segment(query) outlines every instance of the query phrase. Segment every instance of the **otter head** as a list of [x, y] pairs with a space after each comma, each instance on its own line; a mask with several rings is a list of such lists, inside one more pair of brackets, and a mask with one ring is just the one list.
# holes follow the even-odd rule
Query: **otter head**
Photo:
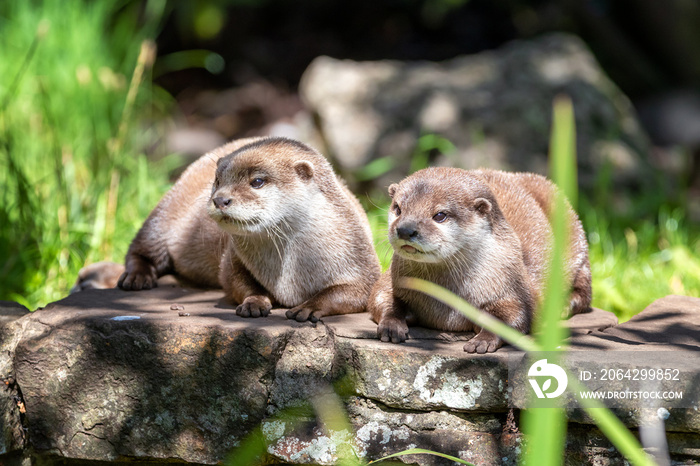
[[430, 168], [419, 171], [400, 182], [389, 187], [389, 193], [392, 199], [388, 217], [390, 243], [399, 257], [417, 262], [434, 263], [451, 262], [450, 259], [465, 260], [467, 256], [477, 250], [492, 233], [493, 225], [501, 214], [490, 188], [484, 183], [464, 170], [443, 168]]
[[308, 210], [308, 199], [313, 191], [310, 187], [314, 178], [313, 150], [299, 142], [281, 138], [271, 138], [249, 144], [218, 160], [216, 173], [208, 206], [208, 213], [219, 225], [223, 230], [235, 235], [248, 235], [266, 232], [282, 224], [292, 227], [289, 221], [297, 221], [305, 216]]

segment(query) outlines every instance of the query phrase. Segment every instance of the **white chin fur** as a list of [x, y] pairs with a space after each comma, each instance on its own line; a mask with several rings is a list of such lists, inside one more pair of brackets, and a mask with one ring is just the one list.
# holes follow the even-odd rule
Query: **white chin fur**
[[409, 260], [416, 262], [427, 263], [437, 263], [442, 262], [442, 258], [430, 253], [419, 252], [411, 253], [399, 249], [394, 251], [399, 256], [404, 259]]
[[220, 212], [210, 216], [212, 219], [217, 222], [219, 228], [228, 233], [236, 235], [242, 235], [255, 234], [265, 230], [264, 222], [257, 220], [253, 220], [251, 219], [247, 221], [241, 220], [236, 220], [230, 217], [223, 215]]
[[[443, 261], [443, 259], [436, 248], [425, 248], [425, 247], [401, 240], [397, 240], [391, 242], [395, 254], [407, 260], [425, 263], [437, 263]], [[409, 252], [402, 249], [403, 246], [409, 246], [414, 248], [415, 252]]]
[[256, 235], [262, 233], [266, 231], [265, 225], [263, 223], [247, 224], [234, 223], [230, 224], [220, 224], [220, 227], [229, 233], [241, 236], [250, 235]]

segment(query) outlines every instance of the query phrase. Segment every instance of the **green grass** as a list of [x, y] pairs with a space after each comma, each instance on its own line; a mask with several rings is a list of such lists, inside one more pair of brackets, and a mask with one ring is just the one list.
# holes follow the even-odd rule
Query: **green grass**
[[700, 297], [700, 234], [689, 223], [683, 209], [663, 202], [657, 212], [649, 218], [634, 220], [619, 219], [601, 214], [599, 210], [590, 207], [581, 209], [581, 215], [589, 238], [590, 256], [593, 278], [594, 306], [615, 312], [623, 322], [641, 311], [654, 300], [670, 294], [677, 294]]
[[[152, 36], [158, 21], [158, 11], [151, 8], [141, 24], [136, 24], [138, 2], [100, 1], [46, 2], [0, 2], [0, 49], [3, 55], [0, 65], [0, 255], [0, 299], [15, 300], [32, 309], [64, 297], [84, 264], [101, 260], [121, 260], [136, 230], [168, 186], [168, 162], [150, 163], [139, 149], [150, 136], [145, 126], [146, 118], [153, 117], [154, 101], [165, 107], [167, 101], [155, 97], [148, 78], [131, 80], [137, 65], [142, 41]], [[148, 61], [142, 58], [141, 69], [147, 69]]]

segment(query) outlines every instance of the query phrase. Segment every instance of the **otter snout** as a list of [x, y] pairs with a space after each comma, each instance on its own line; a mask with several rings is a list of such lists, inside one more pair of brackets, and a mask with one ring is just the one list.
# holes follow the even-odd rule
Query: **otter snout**
[[214, 205], [217, 209], [223, 209], [231, 204], [232, 200], [231, 198], [218, 197], [214, 197], [212, 201]]
[[396, 227], [395, 231], [398, 242], [391, 241], [396, 250], [413, 256], [420, 252], [423, 253], [423, 247], [417, 245], [422, 242], [422, 240], [416, 223], [410, 222], [404, 222]]
[[396, 233], [399, 238], [406, 241], [411, 241], [417, 239], [419, 233], [415, 224], [405, 224], [396, 228]]

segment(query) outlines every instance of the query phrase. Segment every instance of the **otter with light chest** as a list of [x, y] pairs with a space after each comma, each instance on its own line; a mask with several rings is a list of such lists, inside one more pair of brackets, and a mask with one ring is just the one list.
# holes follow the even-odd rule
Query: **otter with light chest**
[[[388, 188], [392, 201], [388, 216], [390, 241], [395, 251], [390, 269], [382, 275], [372, 290], [368, 305], [373, 320], [378, 323], [378, 336], [382, 341], [403, 342], [408, 338], [408, 324], [455, 332], [475, 331], [476, 335], [464, 345], [464, 350], [473, 353], [493, 352], [504, 343], [498, 336], [476, 326], [457, 311], [421, 293], [396, 286], [401, 277], [421, 278], [445, 287], [478, 308], [494, 316], [523, 333], [529, 332], [533, 315], [544, 289], [551, 252], [552, 230], [549, 219], [556, 188], [550, 181], [539, 175], [527, 173], [509, 173], [491, 170], [465, 170], [453, 168], [427, 168]], [[567, 283], [572, 287], [568, 313], [575, 314], [589, 310], [591, 300], [591, 277], [587, 242], [579, 218], [567, 203], [569, 237], [564, 266]]]
[[370, 290], [380, 273], [367, 216], [358, 201], [333, 171], [327, 160], [313, 149], [297, 141], [281, 138], [260, 138], [234, 141], [205, 155], [191, 165], [156, 207], [133, 240], [126, 257], [126, 270], [119, 281], [119, 286], [127, 291], [155, 287], [157, 278], [168, 272], [199, 286], [223, 287], [226, 300], [237, 306], [236, 313], [244, 317], [268, 316], [274, 304], [288, 308], [287, 318], [316, 321], [323, 316], [364, 311]]

